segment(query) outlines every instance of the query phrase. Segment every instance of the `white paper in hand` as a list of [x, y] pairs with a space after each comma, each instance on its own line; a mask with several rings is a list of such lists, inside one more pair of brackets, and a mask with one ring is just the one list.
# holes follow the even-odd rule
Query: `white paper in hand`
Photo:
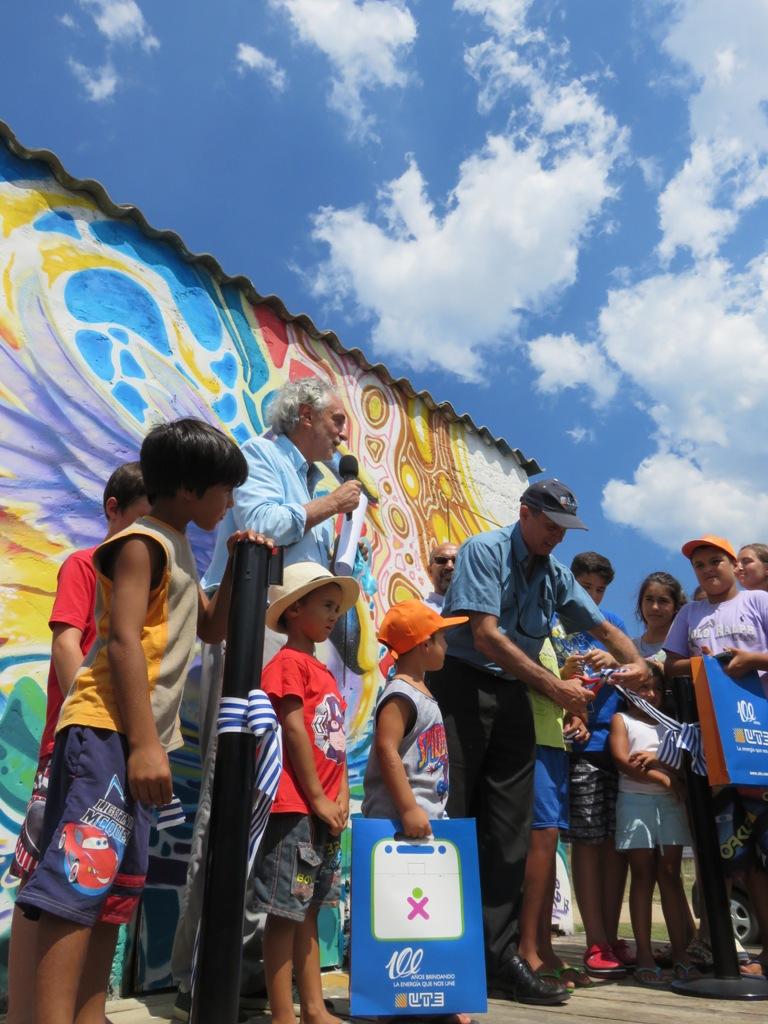
[[360, 496], [360, 501], [349, 520], [343, 518], [337, 553], [334, 565], [335, 574], [341, 576], [352, 576], [359, 542], [369, 501], [364, 493]]

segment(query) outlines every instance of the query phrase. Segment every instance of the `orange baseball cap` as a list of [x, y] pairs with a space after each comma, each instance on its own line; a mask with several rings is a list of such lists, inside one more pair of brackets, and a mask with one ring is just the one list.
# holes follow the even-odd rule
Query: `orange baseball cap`
[[681, 551], [686, 558], [690, 559], [693, 553], [697, 548], [707, 546], [718, 548], [727, 554], [734, 561], [738, 560], [736, 552], [728, 540], [715, 535], [703, 535], [702, 537], [688, 541], [682, 547]]
[[386, 613], [379, 628], [378, 639], [396, 655], [405, 654], [437, 632], [455, 626], [468, 622], [468, 616], [443, 617], [421, 600], [411, 599], [393, 605]]

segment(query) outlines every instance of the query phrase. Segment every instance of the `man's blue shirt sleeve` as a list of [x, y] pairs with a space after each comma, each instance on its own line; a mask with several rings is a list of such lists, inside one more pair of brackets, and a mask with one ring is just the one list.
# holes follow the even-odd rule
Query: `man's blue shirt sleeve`
[[235, 492], [234, 514], [238, 530], [252, 529], [273, 538], [276, 544], [285, 546], [297, 543], [304, 536], [306, 524], [306, 511], [301, 503], [286, 501], [286, 483], [280, 470], [272, 458], [266, 442], [243, 450], [249, 469], [247, 480]]
[[443, 610], [443, 615], [465, 612], [477, 612], [499, 616], [501, 611], [501, 579], [502, 575], [498, 561], [498, 549], [492, 548], [481, 541], [471, 537], [459, 549], [455, 571], [446, 598]]

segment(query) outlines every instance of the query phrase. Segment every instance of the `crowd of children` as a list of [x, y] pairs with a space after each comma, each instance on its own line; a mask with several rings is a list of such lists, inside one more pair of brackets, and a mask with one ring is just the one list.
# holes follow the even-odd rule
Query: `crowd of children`
[[[151, 809], [172, 799], [168, 753], [181, 745], [178, 710], [196, 635], [211, 643], [224, 638], [231, 587], [230, 566], [212, 600], [200, 590], [186, 530], [190, 522], [210, 531], [221, 521], [248, 470], [241, 452], [224, 434], [202, 421], [186, 419], [155, 427], [142, 444], [140, 461], [115, 471], [103, 494], [108, 533], [101, 545], [73, 555], [62, 566], [51, 622], [53, 642], [47, 716], [34, 790], [12, 867], [20, 883], [12, 927], [8, 1024], [103, 1024], [107, 982], [119, 924], [129, 921], [144, 886]], [[690, 978], [702, 964], [691, 953], [705, 946], [706, 926], [697, 937], [681, 879], [682, 851], [691, 843], [681, 779], [656, 757], [664, 728], [610, 685], [597, 685], [585, 718], [565, 713], [545, 697], [531, 693], [537, 733], [533, 820], [520, 919], [519, 952], [540, 976], [569, 989], [590, 986], [593, 977], [621, 977], [632, 968], [637, 983], [654, 988], [666, 983], [651, 938], [652, 897], [657, 884], [669, 935], [669, 958], [676, 978]], [[261, 681], [282, 725], [284, 769], [255, 868], [256, 905], [267, 915], [263, 957], [272, 1016], [277, 1024], [294, 1024], [294, 978], [304, 1024], [337, 1024], [322, 993], [317, 933], [318, 908], [339, 900], [340, 837], [351, 812], [345, 748], [345, 703], [335, 678], [314, 653], [360, 593], [355, 579], [338, 577], [313, 562], [287, 566], [281, 586], [272, 587], [266, 625], [287, 637], [285, 645], [265, 667]], [[444, 631], [468, 620], [464, 615], [446, 619], [421, 601], [409, 599], [387, 610], [377, 635], [396, 663], [375, 708], [372, 746], [365, 774], [362, 815], [397, 819], [405, 836], [422, 839], [446, 812], [450, 770], [442, 715], [428, 688], [429, 673], [439, 670], [447, 652]], [[649, 666], [649, 679], [639, 694], [653, 707], [660, 708], [666, 675], [685, 673], [695, 654], [727, 654], [726, 672], [736, 680], [751, 670], [768, 677], [768, 546], [752, 543], [736, 552], [725, 539], [706, 535], [682, 545], [704, 595], [688, 604], [679, 581], [664, 571], [649, 574], [639, 588], [636, 611], [643, 631], [633, 639]], [[575, 894], [587, 938], [583, 964], [566, 964], [552, 948], [550, 923], [559, 834], [569, 837]], [[542, 664], [555, 674], [600, 682], [600, 671], [616, 665], [588, 633], [569, 634], [556, 622], [541, 654]], [[768, 963], [768, 883], [765, 839], [755, 815], [736, 868], [745, 878], [761, 929], [763, 952], [748, 970]], [[588, 551], [575, 557], [571, 572], [599, 606], [615, 574], [607, 558]], [[618, 934], [628, 869], [633, 946]], [[270, 540], [250, 532], [230, 537], [229, 550], [243, 537], [269, 546]], [[434, 758], [425, 766], [420, 740], [428, 733]], [[89, 858], [66, 859], [74, 843], [89, 851]], [[626, 633], [621, 619], [605, 614]]]

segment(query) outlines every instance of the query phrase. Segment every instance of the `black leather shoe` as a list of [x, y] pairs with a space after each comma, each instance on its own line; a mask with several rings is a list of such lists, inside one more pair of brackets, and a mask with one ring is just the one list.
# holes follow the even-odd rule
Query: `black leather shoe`
[[563, 986], [546, 981], [538, 976], [532, 969], [526, 960], [518, 955], [514, 955], [503, 963], [494, 975], [488, 977], [488, 997], [513, 1000], [524, 1004], [541, 1005], [559, 1005], [570, 999], [570, 991]]

